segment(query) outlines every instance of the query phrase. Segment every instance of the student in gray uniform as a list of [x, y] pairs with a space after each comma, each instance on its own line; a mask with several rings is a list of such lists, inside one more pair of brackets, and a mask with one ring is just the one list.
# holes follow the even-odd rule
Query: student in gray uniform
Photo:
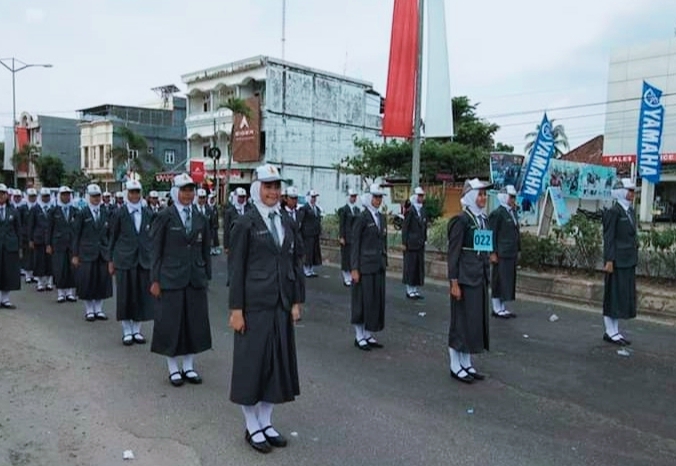
[[317, 204], [317, 199], [319, 195], [315, 190], [310, 190], [307, 194], [309, 202], [303, 205], [299, 210], [299, 218], [300, 230], [303, 238], [304, 250], [305, 253], [304, 270], [306, 277], [318, 277], [315, 266], [322, 266], [322, 260], [320, 240], [321, 232], [322, 210]]
[[491, 283], [492, 313], [493, 317], [505, 319], [515, 318], [516, 314], [506, 309], [505, 303], [515, 301], [518, 256], [521, 246], [519, 221], [516, 211], [516, 189], [511, 185], [506, 185], [497, 195], [500, 206], [491, 212], [488, 219], [489, 228], [493, 233], [493, 240], [494, 252], [489, 256], [492, 264]]
[[154, 301], [150, 293], [150, 275], [152, 242], [149, 234], [153, 215], [147, 207], [143, 207], [141, 195], [142, 184], [134, 179], [126, 183], [127, 198], [125, 204], [116, 210], [109, 224], [110, 239], [109, 244], [109, 259], [108, 270], [111, 275], [115, 275], [117, 299], [116, 317], [123, 327], [123, 345], [145, 344], [146, 340], [141, 331], [142, 322], [152, 320]]
[[351, 262], [350, 261], [352, 283], [351, 308], [351, 322], [354, 326], [356, 334], [353, 346], [364, 351], [369, 351], [373, 348], [383, 348], [382, 344], [377, 341], [371, 332], [379, 332], [384, 329], [385, 319], [387, 248], [387, 226], [385, 217], [379, 212], [385, 194], [379, 185], [373, 183], [364, 199], [363, 204], [365, 208], [356, 219], [353, 226], [352, 235]]
[[232, 197], [232, 202], [227, 204], [224, 210], [224, 221], [223, 246], [226, 254], [228, 254], [230, 250], [230, 237], [232, 228], [235, 221], [238, 217], [242, 216], [253, 207], [247, 201], [247, 194], [243, 187], [236, 188]]
[[20, 244], [21, 228], [19, 214], [18, 210], [9, 203], [9, 190], [5, 184], [0, 184], [0, 308], [7, 309], [16, 309], [15, 305], [11, 303], [9, 296], [11, 291], [19, 290], [21, 286], [20, 263]]
[[21, 204], [18, 210], [21, 222], [21, 237], [22, 259], [22, 267], [25, 272], [25, 279], [26, 285], [38, 281], [34, 276], [34, 251], [30, 246], [30, 238], [29, 231], [31, 210], [37, 203], [37, 192], [33, 187], [26, 190], [26, 202]]
[[489, 184], [475, 178], [466, 181], [463, 187], [461, 201], [464, 211], [449, 221], [448, 228], [448, 276], [450, 283], [451, 306], [448, 343], [450, 358], [450, 370], [452, 378], [465, 383], [471, 383], [486, 378], [474, 368], [471, 361], [471, 354], [482, 352], [489, 349], [488, 304], [488, 290], [490, 270], [489, 255], [492, 251], [492, 233], [488, 228], [488, 222], [485, 209]]
[[[167, 358], [170, 384], [180, 386], [186, 381], [192, 384], [202, 384], [202, 377], [194, 370], [194, 355], [211, 349], [212, 344], [208, 305], [207, 286], [211, 277], [210, 230], [207, 218], [198, 213], [198, 209], [193, 203], [195, 196], [195, 183], [186, 173], [174, 177], [171, 193], [174, 204], [170, 207], [162, 210], [153, 221], [151, 232], [152, 244], [151, 294], [156, 298], [154, 326], [151, 351]], [[182, 372], [179, 368], [178, 357], [182, 357]]]
[[46, 253], [52, 257], [52, 267], [57, 293], [57, 302], [60, 303], [77, 301], [75, 285], [75, 275], [72, 263], [72, 249], [74, 234], [74, 226], [77, 209], [72, 204], [72, 190], [66, 186], [61, 186], [58, 191], [57, 206], [49, 211]]
[[281, 204], [283, 208], [283, 213], [287, 214], [293, 221], [297, 225], [299, 225], [298, 221], [299, 217], [298, 208], [298, 200], [299, 194], [297, 188], [293, 186], [289, 186], [284, 191], [285, 195], [283, 200]]
[[612, 195], [616, 202], [612, 207], [604, 212], [603, 219], [603, 251], [605, 267], [603, 311], [605, 331], [602, 339], [609, 343], [621, 346], [632, 344], [619, 330], [618, 319], [634, 319], [637, 314], [636, 269], [638, 258], [638, 247], [637, 222], [633, 205], [635, 186], [631, 179], [625, 178], [618, 181], [612, 191]]
[[287, 441], [273, 426], [271, 418], [274, 404], [292, 401], [300, 394], [299, 387], [294, 330], [294, 322], [300, 319], [304, 278], [301, 264], [302, 252], [298, 247], [300, 240], [298, 228], [287, 215], [282, 215], [280, 209], [281, 177], [277, 168], [271, 165], [264, 165], [256, 169], [257, 179], [251, 186], [251, 195], [254, 202], [254, 208], [236, 220], [231, 234], [230, 269], [230, 325], [235, 332], [230, 401], [242, 406], [246, 424], [245, 439], [253, 449], [266, 454], [274, 447], [286, 447]]
[[78, 297], [85, 301], [85, 319], [90, 322], [97, 320], [109, 320], [103, 309], [103, 300], [110, 298], [112, 294], [112, 279], [108, 271], [108, 212], [101, 204], [101, 188], [95, 184], [91, 184], [87, 187], [86, 196], [87, 205], [79, 211], [75, 221], [72, 264], [76, 269], [76, 276]]
[[347, 203], [338, 210], [339, 222], [339, 238], [341, 257], [341, 269], [344, 286], [348, 287], [352, 285], [350, 260], [351, 260], [352, 231], [355, 220], [361, 212], [361, 210], [357, 203], [357, 191], [349, 189]]
[[424, 299], [418, 288], [424, 285], [425, 273], [425, 247], [427, 239], [427, 230], [428, 218], [424, 206], [425, 191], [420, 187], [416, 187], [410, 199], [411, 206], [407, 211], [405, 215], [402, 227], [402, 244], [404, 248], [403, 261], [403, 282], [406, 286], [406, 298], [417, 300]]
[[37, 283], [36, 292], [53, 291], [53, 282], [51, 257], [46, 252], [49, 212], [53, 207], [51, 201], [51, 194], [48, 188], [42, 188], [40, 191], [40, 197], [37, 203], [29, 212], [28, 222], [29, 248], [33, 249], [34, 271], [34, 276], [37, 277]]

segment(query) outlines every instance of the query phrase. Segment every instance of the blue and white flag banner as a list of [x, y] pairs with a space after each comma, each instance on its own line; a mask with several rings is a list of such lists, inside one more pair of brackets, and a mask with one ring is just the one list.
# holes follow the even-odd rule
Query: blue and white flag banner
[[637, 153], [638, 173], [640, 177], [654, 184], [659, 183], [661, 175], [661, 161], [660, 150], [662, 138], [664, 118], [664, 107], [661, 102], [662, 92], [661, 90], [644, 81], [643, 85], [639, 121], [638, 134]]
[[545, 178], [547, 176], [549, 163], [555, 148], [555, 143], [550, 122], [545, 112], [537, 136], [531, 151], [528, 163], [523, 175], [521, 189], [521, 196], [525, 199], [536, 202], [543, 191]]

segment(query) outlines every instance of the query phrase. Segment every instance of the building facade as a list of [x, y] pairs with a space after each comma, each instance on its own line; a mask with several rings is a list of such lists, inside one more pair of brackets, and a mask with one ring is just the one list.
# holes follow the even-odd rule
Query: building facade
[[[125, 166], [115, 166], [112, 155], [114, 147], [127, 149], [125, 139], [116, 131], [121, 127], [125, 127], [146, 139], [148, 155], [154, 157], [161, 165], [160, 170], [170, 171], [176, 168], [185, 166], [186, 160], [185, 130], [186, 98], [168, 95], [161, 103], [140, 107], [113, 105], [107, 104], [80, 110], [79, 133], [79, 146], [80, 166], [84, 172], [100, 180], [104, 188], [109, 191], [117, 189], [128, 175]], [[137, 157], [141, 155], [129, 151], [129, 157]]]
[[[370, 83], [263, 56], [252, 58], [184, 75], [182, 79], [187, 86], [188, 108], [186, 122], [188, 155], [190, 160], [205, 169], [207, 176], [216, 174], [222, 187], [227, 174], [228, 157], [232, 156], [231, 185], [244, 186], [250, 184], [253, 168], [263, 162], [274, 164], [281, 169], [283, 178], [287, 179], [303, 193], [313, 189], [319, 192], [321, 204], [327, 212], [332, 212], [344, 203], [348, 189], [361, 189], [359, 177], [339, 173], [335, 167], [344, 157], [355, 154], [354, 138], [379, 139], [381, 132], [380, 96]], [[249, 119], [234, 116], [224, 105], [230, 97], [244, 98], [253, 112]], [[214, 145], [220, 148], [223, 155], [216, 166], [209, 157], [209, 149]], [[234, 134], [232, 155], [228, 153], [228, 143], [233, 127]], [[221, 192], [221, 199], [225, 199], [225, 193]]]
[[649, 222], [657, 219], [676, 220], [676, 38], [661, 42], [621, 49], [613, 51], [610, 58], [603, 156], [604, 163], [616, 165], [630, 163], [634, 166], [635, 171], [640, 110], [642, 98], [642, 86], [644, 80], [663, 91], [661, 102], [665, 108], [665, 112], [661, 150], [662, 168], [661, 182], [657, 185], [637, 179], [640, 189], [639, 214], [641, 222]]

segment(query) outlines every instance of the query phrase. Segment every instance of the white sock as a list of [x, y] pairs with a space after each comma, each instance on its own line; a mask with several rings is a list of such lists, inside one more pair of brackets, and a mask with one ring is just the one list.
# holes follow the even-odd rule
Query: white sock
[[54, 285], [54, 281], [53, 276], [49, 276], [47, 279], [47, 286], [53, 287]]
[[[242, 405], [242, 410], [245, 418], [246, 428], [249, 434], [259, 431], [261, 428], [257, 415], [258, 410], [257, 406], [250, 406]], [[262, 433], [258, 433], [251, 438], [255, 442], [261, 442], [265, 441], [265, 437]]]
[[367, 341], [373, 338], [373, 336], [370, 331], [369, 331], [365, 329], [363, 331], [363, 335], [364, 337]]
[[[271, 418], [274, 406], [272, 403], [264, 402], [262, 401], [257, 404], [258, 412], [258, 420], [261, 428], [265, 428], [272, 425]], [[280, 435], [274, 428], [268, 428], [264, 433], [270, 437], [276, 437]]]
[[406, 293], [409, 295], [414, 294], [415, 288], [409, 285], [406, 285]]
[[[173, 374], [179, 372], [178, 363], [178, 362], [177, 358], [173, 357], [167, 357], [167, 364], [169, 372], [169, 374]], [[180, 375], [173, 376], [173, 380], [178, 380], [179, 376]]]
[[88, 300], [84, 302], [85, 306], [85, 314], [87, 315], [96, 313], [95, 312], [95, 310], [94, 301], [90, 300]]
[[141, 322], [132, 321], [132, 327], [131, 325], [132, 332], [133, 334], [140, 333], [141, 331]]
[[461, 365], [464, 368], [470, 368], [472, 365], [471, 359], [471, 355], [468, 353], [460, 353]]
[[26, 274], [26, 279], [32, 280], [33, 278], [33, 271], [27, 271]]
[[9, 303], [9, 291], [0, 291], [0, 303]]
[[492, 298], [492, 300], [493, 312], [497, 313], [501, 313], [504, 309], [503, 305], [500, 299], [498, 298]]
[[351, 283], [351, 272], [349, 271], [342, 271], [343, 279], [345, 283]]
[[604, 316], [604, 323], [606, 334], [614, 340], [618, 340], [622, 337], [619, 335], [618, 320], [610, 317]]
[[132, 321], [128, 320], [122, 320], [121, 323], [123, 331], [123, 335], [126, 336], [130, 335], [134, 332], [131, 331], [133, 330]]
[[65, 298], [66, 296], [66, 290], [64, 289], [57, 289], [57, 294], [58, 298]]
[[68, 290], [68, 295], [75, 297], [76, 295], [76, 290], [75, 288], [71, 288], [69, 289]]
[[450, 366], [451, 371], [457, 374], [462, 370], [461, 363], [461, 353], [449, 346]]
[[189, 372], [194, 370], [194, 354], [188, 354], [183, 356], [182, 366], [184, 372]]
[[307, 266], [303, 266], [304, 272], [305, 275], [309, 275], [311, 272], [311, 268]]
[[37, 287], [45, 287], [46, 285], [46, 278], [44, 277], [38, 277]]
[[102, 300], [95, 300], [94, 302], [93, 300], [94, 306], [94, 312], [97, 314], [103, 314], [103, 308], [102, 310], [103, 302]]
[[355, 330], [356, 334], [356, 338], [357, 342], [361, 342], [364, 338], [364, 326], [362, 325], [354, 325]]

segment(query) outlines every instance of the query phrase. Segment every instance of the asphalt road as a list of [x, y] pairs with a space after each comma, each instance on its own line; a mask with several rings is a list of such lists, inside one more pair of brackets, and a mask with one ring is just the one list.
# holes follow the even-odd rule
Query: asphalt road
[[[549, 466], [590, 465], [676, 465], [676, 333], [673, 327], [636, 320], [624, 325], [625, 335], [633, 340], [629, 356], [617, 355], [617, 348], [601, 341], [603, 332], [601, 315], [537, 302], [518, 301], [514, 309], [520, 317], [507, 321], [491, 319], [491, 351], [475, 358], [475, 366], [490, 377], [469, 387], [450, 379], [446, 343], [449, 305], [445, 287], [426, 286], [426, 301], [407, 302], [400, 280], [389, 279], [386, 330], [379, 336], [386, 349], [365, 353], [355, 349], [349, 319], [349, 290], [343, 287], [336, 269], [325, 267], [321, 277], [308, 281], [308, 305], [296, 331], [302, 394], [297, 401], [275, 409], [275, 426], [290, 439], [290, 447], [265, 456], [255, 453], [244, 443], [242, 411], [228, 401], [232, 340], [227, 324], [227, 294], [224, 259], [217, 258], [210, 296], [214, 349], [198, 357], [197, 367], [206, 382], [201, 386], [170, 387], [164, 359], [149, 352], [149, 346], [123, 347], [117, 322], [86, 323], [82, 318], [82, 303], [57, 305], [54, 295], [25, 290], [11, 295], [19, 310], [0, 310], [0, 465], [121, 465], [123, 450], [132, 449], [136, 458], [130, 465], [416, 465]], [[111, 316], [114, 308], [112, 300], [105, 304]], [[554, 312], [560, 320], [549, 322]]]

